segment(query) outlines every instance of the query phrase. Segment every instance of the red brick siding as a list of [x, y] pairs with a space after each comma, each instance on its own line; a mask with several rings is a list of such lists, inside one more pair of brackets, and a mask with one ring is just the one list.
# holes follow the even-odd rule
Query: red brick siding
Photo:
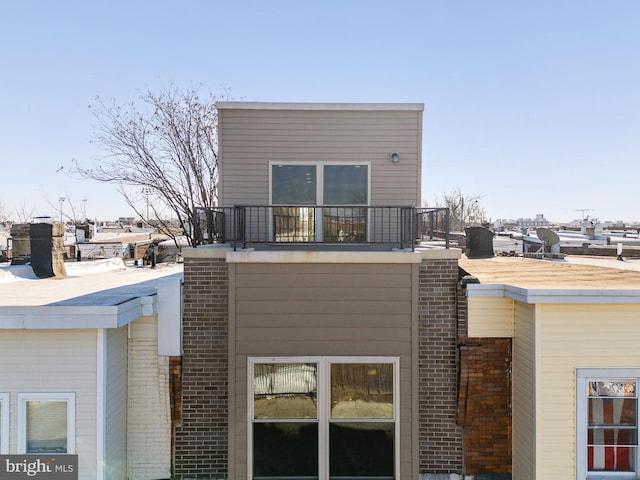
[[460, 345], [460, 372], [458, 406], [458, 423], [464, 428], [465, 474], [498, 473], [511, 473], [511, 338], [462, 338]]
[[228, 470], [228, 269], [225, 259], [196, 259], [186, 258], [184, 264], [182, 394], [181, 423], [175, 428], [174, 461], [174, 477], [179, 478], [226, 478]]
[[424, 260], [420, 266], [418, 300], [419, 305], [418, 320], [419, 363], [418, 367], [419, 421], [419, 465], [420, 473], [460, 473], [463, 468], [463, 443], [462, 428], [456, 424], [457, 394], [457, 377], [456, 354], [457, 328], [456, 287], [458, 269], [457, 260]]

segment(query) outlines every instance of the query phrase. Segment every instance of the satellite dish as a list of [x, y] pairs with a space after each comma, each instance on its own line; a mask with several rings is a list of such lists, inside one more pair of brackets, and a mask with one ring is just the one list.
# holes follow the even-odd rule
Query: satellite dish
[[545, 246], [549, 247], [556, 244], [560, 242], [559, 236], [553, 231], [549, 229], [541, 227], [536, 228], [536, 233], [538, 237]]
[[543, 254], [548, 251], [552, 253], [559, 253], [559, 247], [560, 239], [556, 232], [546, 228], [539, 227], [535, 230], [537, 235], [542, 244], [541, 250]]

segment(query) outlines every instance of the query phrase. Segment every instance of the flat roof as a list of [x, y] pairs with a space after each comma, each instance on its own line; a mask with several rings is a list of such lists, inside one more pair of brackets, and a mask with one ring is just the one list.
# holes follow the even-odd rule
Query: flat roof
[[477, 278], [480, 284], [467, 284], [467, 296], [500, 296], [514, 299], [528, 303], [640, 303], [640, 259], [629, 259], [619, 260], [615, 257], [568, 256], [563, 260], [543, 260], [518, 257], [496, 257], [477, 259], [469, 259], [463, 255], [458, 265], [471, 275]]
[[112, 328], [121, 326], [141, 316], [155, 314], [155, 299], [159, 281], [182, 275], [182, 264], [158, 264], [155, 268], [127, 265], [120, 259], [101, 260], [65, 263], [66, 277], [37, 278], [29, 265], [20, 266], [0, 265], [0, 328]]
[[302, 102], [260, 102], [222, 101], [216, 103], [216, 108], [220, 110], [225, 109], [254, 110], [307, 110], [330, 111], [424, 111], [424, 103], [320, 103], [310, 102], [306, 103]]

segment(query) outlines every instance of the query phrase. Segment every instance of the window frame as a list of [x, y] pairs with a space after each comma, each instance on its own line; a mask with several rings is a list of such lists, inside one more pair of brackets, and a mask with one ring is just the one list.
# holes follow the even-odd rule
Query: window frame
[[10, 413], [10, 394], [2, 392], [0, 395], [0, 454], [5, 455], [9, 453], [9, 438], [10, 429], [9, 431]]
[[[640, 410], [640, 368], [578, 368], [576, 372], [576, 471], [578, 479], [626, 479], [637, 479], [640, 473], [640, 424], [638, 415]], [[636, 423], [637, 442], [635, 446], [635, 472], [604, 472], [600, 471], [588, 472], [588, 422], [589, 408], [588, 404], [589, 394], [588, 385], [590, 381], [597, 381], [600, 380], [605, 381], [618, 380], [636, 380], [636, 396], [627, 398], [636, 398]]]
[[35, 401], [48, 402], [46, 401], [56, 402], [65, 401], [67, 404], [67, 452], [59, 455], [76, 454], [75, 409], [75, 398], [76, 394], [73, 392], [36, 392], [32, 393], [18, 393], [18, 454], [29, 455], [27, 452], [27, 403], [31, 401]]
[[[315, 169], [316, 193], [315, 203], [311, 205], [300, 206], [299, 208], [310, 207], [320, 207], [322, 212], [326, 208], [330, 208], [333, 204], [326, 204], [324, 198], [324, 166], [362, 166], [367, 168], [367, 177], [366, 182], [367, 194], [366, 203], [360, 204], [338, 205], [356, 208], [361, 207], [369, 207], [371, 204], [371, 161], [357, 161], [353, 160], [335, 161], [316, 160], [310, 161], [304, 161], [288, 160], [284, 161], [270, 160], [268, 165], [269, 197], [269, 204], [272, 211], [274, 207], [283, 206], [290, 206], [286, 204], [273, 204], [273, 170], [274, 166], [313, 166]], [[323, 215], [316, 215], [314, 220], [315, 242], [324, 242]], [[366, 228], [366, 238], [369, 239], [370, 235], [370, 222], [367, 221]], [[272, 222], [270, 222], [270, 229], [269, 234], [270, 238], [274, 238], [274, 234]], [[370, 212], [367, 208], [367, 220]]]
[[329, 480], [329, 462], [330, 458], [329, 437], [330, 424], [338, 422], [349, 422], [355, 420], [344, 418], [336, 419], [331, 417], [331, 378], [330, 373], [332, 364], [353, 364], [374, 363], [391, 364], [393, 369], [393, 414], [391, 418], [377, 419], [358, 419], [354, 421], [371, 422], [385, 422], [394, 424], [394, 479], [400, 479], [400, 358], [396, 356], [281, 356], [277, 357], [247, 357], [247, 364], [247, 478], [253, 479], [253, 427], [254, 423], [274, 422], [274, 419], [254, 419], [254, 384], [253, 379], [254, 365], [266, 363], [317, 363], [317, 413], [318, 435], [318, 480]]

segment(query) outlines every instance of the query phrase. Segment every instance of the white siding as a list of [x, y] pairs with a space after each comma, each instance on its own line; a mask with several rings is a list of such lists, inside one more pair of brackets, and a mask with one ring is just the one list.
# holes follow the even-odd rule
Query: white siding
[[468, 307], [468, 337], [502, 337], [511, 338], [514, 334], [514, 301], [503, 297], [467, 297]]
[[96, 330], [0, 330], [0, 391], [10, 393], [10, 454], [17, 454], [18, 408], [17, 393], [50, 392], [72, 392], [76, 394], [76, 451], [79, 461], [78, 475], [80, 480], [95, 480], [97, 476], [96, 435], [96, 384], [97, 372], [96, 367], [97, 351]]
[[515, 306], [515, 333], [513, 343], [513, 371], [512, 375], [513, 383], [513, 402], [512, 411], [513, 477], [517, 479], [536, 479], [536, 415], [535, 402], [536, 384], [535, 361], [535, 307], [517, 302]]
[[537, 453], [540, 467], [539, 478], [574, 479], [576, 474], [576, 446], [575, 442], [576, 422], [576, 368], [636, 368], [640, 366], [640, 351], [637, 347], [640, 343], [640, 305], [612, 305], [548, 305], [538, 306], [538, 350], [539, 389], [537, 393], [538, 401], [538, 444], [540, 449]]
[[106, 370], [105, 381], [106, 412], [105, 433], [105, 480], [117, 480], [126, 477], [127, 435], [127, 359], [128, 355], [127, 348], [127, 326], [119, 329], [108, 329], [106, 335], [106, 359], [105, 366]]
[[129, 478], [133, 480], [147, 480], [170, 477], [171, 447], [171, 420], [169, 400], [169, 356], [158, 357], [157, 328], [157, 321], [155, 317], [145, 317], [130, 324], [129, 354], [130, 358], [129, 367], [128, 454], [128, 466]]

